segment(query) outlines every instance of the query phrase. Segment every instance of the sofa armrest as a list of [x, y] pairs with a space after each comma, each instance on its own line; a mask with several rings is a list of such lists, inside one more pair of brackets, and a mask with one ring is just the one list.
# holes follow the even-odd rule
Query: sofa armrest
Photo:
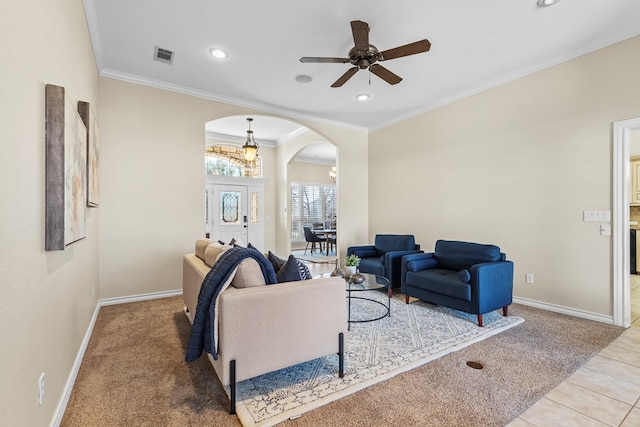
[[202, 282], [210, 270], [211, 268], [201, 259], [194, 253], [183, 255], [183, 299], [186, 308], [190, 316], [190, 321], [193, 321], [193, 317], [197, 306], [197, 301]]
[[512, 261], [498, 261], [473, 265], [470, 269], [471, 278], [470, 282], [472, 295], [472, 300], [478, 304], [477, 310], [481, 313], [510, 305], [512, 303], [513, 287], [513, 271], [514, 269]]
[[279, 369], [338, 352], [338, 334], [347, 331], [346, 295], [344, 279], [333, 277], [239, 289], [230, 287], [219, 296], [219, 357], [216, 362], [209, 357], [223, 385], [229, 385], [229, 361], [236, 360], [236, 380], [239, 381]]
[[347, 248], [347, 256], [354, 254], [360, 258], [370, 258], [378, 256], [374, 245], [362, 245], [360, 246], [351, 246]]

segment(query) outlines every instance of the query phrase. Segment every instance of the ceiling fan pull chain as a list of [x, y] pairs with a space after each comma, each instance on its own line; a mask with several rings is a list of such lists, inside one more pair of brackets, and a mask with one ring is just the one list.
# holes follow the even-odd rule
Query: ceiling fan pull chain
[[371, 85], [371, 71], [370, 66], [368, 69], [369, 73], [368, 75], [369, 79], [369, 85]]

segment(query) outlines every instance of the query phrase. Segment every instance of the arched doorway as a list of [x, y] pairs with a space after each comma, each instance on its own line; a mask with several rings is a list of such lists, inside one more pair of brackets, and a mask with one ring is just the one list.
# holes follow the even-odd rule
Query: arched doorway
[[[302, 148], [290, 161], [287, 168], [289, 191], [289, 208], [290, 252], [306, 248], [307, 242], [303, 228], [308, 227], [313, 230], [336, 230], [337, 224], [337, 186], [336, 147], [328, 142], [320, 140], [311, 143]], [[325, 246], [325, 255], [329, 255], [331, 248], [335, 256], [336, 247]], [[318, 231], [322, 236], [327, 237], [323, 232]]]
[[[261, 212], [264, 216], [264, 245], [261, 249], [272, 250], [284, 255], [291, 250], [291, 223], [289, 206], [290, 184], [289, 164], [295, 159], [325, 164], [326, 178], [330, 180], [329, 172], [335, 167], [337, 176], [336, 151], [335, 145], [313, 130], [305, 126], [290, 120], [265, 115], [235, 115], [210, 121], [205, 124], [205, 148], [217, 145], [240, 147], [246, 142], [247, 117], [253, 118], [252, 127], [255, 139], [259, 146], [258, 154], [260, 162], [260, 175], [252, 174], [249, 178], [255, 180], [262, 180], [265, 195], [260, 199], [263, 204]], [[331, 150], [331, 157], [328, 161], [325, 156], [317, 151], [321, 144], [326, 144]], [[215, 196], [205, 192], [206, 197], [210, 197], [208, 206], [211, 207]], [[220, 212], [209, 213], [209, 218], [219, 218]], [[240, 172], [238, 180], [246, 180], [248, 176]], [[241, 169], [236, 167], [230, 169]]]

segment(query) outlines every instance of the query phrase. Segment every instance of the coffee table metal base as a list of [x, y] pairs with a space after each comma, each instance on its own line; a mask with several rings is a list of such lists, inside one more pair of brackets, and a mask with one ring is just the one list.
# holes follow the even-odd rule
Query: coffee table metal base
[[[348, 330], [350, 330], [351, 323], [362, 323], [376, 321], [388, 316], [390, 317], [390, 297], [387, 291], [387, 305], [383, 302], [369, 298], [357, 296], [351, 296], [351, 291], [348, 291]], [[385, 309], [384, 314], [375, 318], [371, 318], [356, 320], [351, 320], [351, 301], [354, 299], [372, 302], [381, 306]]]

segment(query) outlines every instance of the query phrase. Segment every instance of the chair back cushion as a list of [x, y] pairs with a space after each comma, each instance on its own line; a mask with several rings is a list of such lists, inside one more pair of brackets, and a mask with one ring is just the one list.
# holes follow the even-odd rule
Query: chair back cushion
[[378, 234], [375, 236], [375, 249], [378, 255], [383, 255], [388, 252], [395, 251], [413, 250], [416, 249], [415, 240], [413, 235]]
[[435, 247], [434, 257], [438, 263], [438, 268], [453, 270], [461, 270], [468, 269], [473, 265], [481, 263], [499, 261], [504, 259], [499, 247], [494, 245], [481, 244], [468, 242], [437, 240]]

